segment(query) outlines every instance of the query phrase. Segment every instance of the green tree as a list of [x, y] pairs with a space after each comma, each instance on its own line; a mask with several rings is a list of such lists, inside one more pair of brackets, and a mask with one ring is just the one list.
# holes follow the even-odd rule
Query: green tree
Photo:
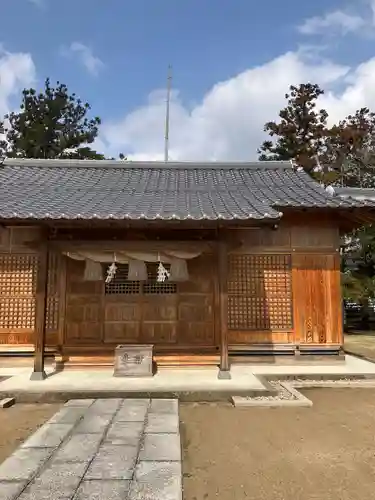
[[354, 187], [375, 187], [375, 113], [371, 112], [368, 108], [362, 108], [330, 128], [327, 132], [325, 151], [322, 162], [330, 166], [330, 170], [337, 174], [333, 179], [336, 184]]
[[317, 164], [319, 156], [324, 148], [328, 114], [325, 109], [317, 109], [317, 99], [325, 92], [316, 84], [307, 83], [296, 86], [290, 86], [290, 92], [286, 94], [287, 104], [279, 113], [279, 122], [271, 121], [265, 124], [264, 131], [270, 135], [272, 139], [264, 141], [259, 150], [259, 160], [294, 160], [307, 171], [311, 172]]
[[[326, 164], [331, 165], [331, 172], [335, 172], [334, 184], [352, 187], [375, 188], [375, 182], [375, 153], [375, 114], [367, 108], [361, 108], [331, 128], [327, 136], [325, 159]], [[370, 308], [369, 301], [375, 298], [375, 228], [371, 225], [367, 225], [345, 236], [342, 247], [342, 281], [344, 298], [348, 299], [357, 303], [361, 306], [361, 322], [364, 329], [369, 327]]]
[[104, 160], [106, 159], [105, 155], [104, 155], [93, 150], [89, 147], [87, 146], [85, 147], [81, 147], [74, 150], [65, 152], [60, 158], [66, 159], [89, 160]]
[[48, 78], [44, 86], [44, 91], [39, 93], [33, 88], [22, 90], [22, 100], [19, 112], [13, 112], [5, 116], [5, 121], [9, 123], [9, 127], [5, 129], [5, 138], [0, 145], [7, 157], [43, 158], [81, 158], [100, 159], [105, 158], [86, 145], [93, 143], [98, 133], [98, 128], [101, 122], [99, 117], [88, 117], [90, 105], [81, 101], [74, 93], [70, 94], [66, 85], [58, 82], [56, 88], [52, 87]]
[[370, 300], [375, 298], [375, 232], [373, 227], [370, 225], [362, 228], [345, 237], [344, 243], [342, 246], [342, 261], [341, 265], [342, 273], [342, 283], [344, 299], [357, 303], [361, 306], [361, 322], [364, 329], [369, 328], [369, 321], [370, 311], [369, 304]]

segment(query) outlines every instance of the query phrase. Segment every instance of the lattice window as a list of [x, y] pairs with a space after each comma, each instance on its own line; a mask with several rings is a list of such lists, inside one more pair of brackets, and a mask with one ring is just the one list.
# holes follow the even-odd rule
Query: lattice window
[[[167, 278], [165, 282], [157, 282], [158, 263], [147, 263], [148, 281], [143, 284], [143, 294], [177, 294], [177, 283], [169, 282]], [[163, 264], [166, 270], [169, 271], [170, 269], [170, 264]]]
[[[141, 290], [140, 283], [139, 281], [130, 281], [127, 279], [128, 273], [128, 264], [122, 264], [116, 263], [117, 268], [116, 273], [113, 280], [109, 283], [105, 283], [105, 294], [109, 295], [116, 294], [139, 294]], [[106, 276], [107, 269], [110, 264], [104, 265], [104, 271], [103, 275]]]
[[230, 255], [229, 259], [228, 282], [228, 328], [236, 330], [288, 330], [292, 328], [292, 294], [291, 271], [291, 255]]
[[55, 253], [49, 253], [48, 272], [47, 295], [46, 324], [46, 329], [49, 331], [57, 331], [59, 324], [59, 278], [61, 270], [60, 265], [60, 256]]
[[13, 329], [28, 330], [34, 328], [35, 314], [35, 303], [37, 260], [37, 255], [15, 254], [4, 254], [0, 256], [0, 328], [7, 330], [15, 330]]
[[[175, 283], [166, 281], [162, 283], [156, 282], [158, 265], [157, 263], [147, 263], [148, 281], [143, 283], [139, 281], [131, 281], [127, 280], [128, 272], [128, 264], [117, 264], [117, 270], [114, 279], [109, 283], [105, 284], [105, 295], [118, 294], [173, 294], [177, 293], [177, 284]], [[165, 263], [165, 268], [169, 271], [169, 265]], [[105, 276], [108, 265], [105, 265], [104, 275]]]

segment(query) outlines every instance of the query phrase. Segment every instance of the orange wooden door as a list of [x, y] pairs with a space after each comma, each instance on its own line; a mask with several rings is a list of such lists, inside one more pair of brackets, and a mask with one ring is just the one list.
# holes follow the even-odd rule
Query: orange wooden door
[[343, 335], [342, 330], [342, 313], [339, 258], [338, 254], [323, 255], [319, 254], [294, 254], [293, 259], [293, 283], [295, 343], [300, 344], [342, 344]]

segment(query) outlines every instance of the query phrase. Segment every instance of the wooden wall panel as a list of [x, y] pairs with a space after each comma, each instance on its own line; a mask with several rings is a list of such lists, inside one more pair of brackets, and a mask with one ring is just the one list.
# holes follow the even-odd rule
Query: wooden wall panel
[[13, 227], [0, 228], [0, 252], [15, 253], [36, 253], [38, 250], [32, 250], [29, 243], [35, 243], [40, 237], [40, 230], [38, 227], [26, 226], [28, 227], [20, 226]]
[[143, 294], [142, 311], [141, 342], [145, 343], [168, 344], [177, 342], [178, 300], [178, 295], [177, 294]]
[[106, 321], [104, 324], [104, 343], [109, 344], [122, 344], [131, 343], [131, 344], [140, 342], [140, 321], [130, 321], [122, 321], [116, 322]]
[[141, 324], [140, 326], [141, 316], [141, 303], [136, 299], [140, 297], [132, 295], [109, 295], [104, 297], [104, 343], [112, 344], [125, 343], [135, 343], [140, 342]]
[[104, 282], [88, 281], [83, 281], [84, 266], [84, 262], [67, 259], [66, 309], [65, 328], [64, 343], [69, 344], [100, 344], [102, 341], [103, 319], [103, 294]]
[[[213, 254], [204, 254], [188, 262], [190, 280], [170, 287], [168, 292], [158, 293], [156, 286], [129, 286], [126, 293], [105, 295], [104, 282], [89, 282], [83, 280], [84, 263], [54, 254], [50, 257], [51, 268], [49, 277], [46, 345], [61, 343], [73, 346], [112, 346], [120, 343], [151, 342], [161, 346], [192, 347], [215, 347], [219, 345], [220, 326], [217, 311], [217, 262]], [[338, 255], [334, 253], [338, 245], [338, 230], [325, 219], [321, 224], [307, 216], [297, 219], [284, 217], [278, 229], [267, 228], [229, 230], [229, 235], [243, 244], [230, 255], [251, 255], [258, 260], [293, 255], [294, 328], [279, 329], [288, 319], [285, 312], [289, 306], [288, 293], [281, 292], [280, 283], [285, 283], [285, 270], [263, 273], [263, 291], [257, 291], [255, 283], [259, 276], [253, 273], [245, 291], [238, 288], [235, 307], [245, 300], [244, 308], [252, 313], [255, 306], [268, 307], [271, 302], [279, 301], [279, 319], [253, 325], [252, 329], [246, 329], [239, 323], [229, 333], [229, 342], [233, 344], [254, 343], [285, 343], [297, 341], [309, 344], [342, 342], [340, 278]], [[0, 263], [0, 344], [33, 344], [33, 308], [35, 304], [35, 272], [36, 252], [27, 244], [39, 238], [39, 229], [34, 227], [16, 227], [0, 231], [0, 261], [6, 256], [17, 259], [17, 279], [12, 278], [12, 286], [16, 288], [27, 282], [25, 295], [14, 289], [10, 291], [6, 284], [8, 271], [2, 272]], [[246, 303], [248, 291], [253, 288], [251, 304]], [[21, 318], [10, 326], [10, 316]], [[29, 263], [22, 267], [24, 259]], [[65, 262], [68, 267], [64, 276]], [[32, 279], [27, 281], [31, 271]]]
[[309, 251], [319, 251], [319, 249], [332, 249], [333, 252], [340, 247], [340, 240], [338, 228], [331, 225], [320, 225], [315, 220], [315, 223], [308, 225], [293, 225], [291, 229], [291, 248]]
[[319, 255], [294, 254], [293, 259], [293, 278], [294, 294], [295, 342], [301, 344], [342, 344], [342, 317], [339, 260], [339, 254]]
[[141, 342], [146, 344], [163, 345], [167, 344], [170, 345], [176, 345], [178, 337], [177, 326], [177, 322], [173, 321], [169, 322], [160, 322], [160, 323], [153, 321], [148, 322], [143, 320], [142, 325]]
[[211, 255], [203, 255], [188, 262], [190, 280], [185, 282], [158, 284], [152, 281], [141, 283], [126, 282], [127, 273], [121, 268], [116, 282], [105, 292], [104, 282], [83, 281], [84, 263], [68, 259], [65, 331], [65, 345], [86, 345], [95, 346], [128, 343], [150, 343], [165, 346], [185, 346], [194, 345], [215, 346], [214, 331], [214, 261]]
[[[300, 343], [318, 345], [340, 344], [342, 340], [341, 309], [341, 296], [338, 247], [339, 247], [339, 230], [325, 218], [321, 224], [316, 218], [307, 217], [299, 219], [291, 217], [281, 221], [279, 229], [243, 229], [233, 232], [233, 237], [242, 240], [243, 245], [230, 254], [235, 258], [259, 259], [269, 256], [293, 255], [292, 269], [292, 279], [288, 286], [292, 288], [293, 304], [293, 321], [289, 329], [283, 330], [270, 320], [266, 321], [269, 314], [264, 313], [263, 323], [256, 320], [260, 310], [266, 311], [272, 301], [278, 300], [280, 311], [291, 311], [285, 301], [286, 294], [266, 293], [267, 271], [263, 277], [249, 269], [247, 282], [243, 281], [240, 274], [231, 272], [232, 276], [229, 281], [229, 314], [237, 318], [233, 323], [228, 335], [230, 344], [283, 343]], [[239, 320], [242, 313], [242, 322]]]
[[[237, 240], [241, 241], [241, 246], [230, 252], [240, 254], [253, 253], [274, 253], [285, 252], [295, 249], [310, 251], [314, 250], [319, 252], [329, 249], [335, 250], [339, 247], [340, 243], [339, 229], [334, 224], [330, 224], [325, 220], [322, 222], [316, 218], [306, 217], [303, 224], [303, 219], [295, 221], [293, 218], [282, 220], [275, 230], [269, 227], [254, 228], [231, 230], [231, 235]], [[310, 219], [310, 223], [306, 223], [306, 219]]]
[[215, 313], [218, 314], [218, 311], [214, 310], [214, 304], [215, 278], [217, 277], [216, 266], [216, 261], [213, 255], [209, 254], [204, 254], [199, 257], [193, 259], [188, 262], [189, 275], [190, 279], [186, 282], [182, 282], [178, 284], [179, 293], [178, 300], [178, 340], [181, 345], [203, 346], [215, 346], [220, 339], [215, 339]]
[[88, 295], [81, 297], [69, 295], [66, 308], [66, 329], [65, 340], [67, 344], [74, 343], [100, 343], [102, 335], [101, 301], [101, 297], [89, 296]]
[[286, 344], [294, 342], [294, 331], [247, 331], [249, 330], [239, 331], [229, 330], [228, 334], [228, 338], [229, 344], [235, 345], [238, 344]]
[[0, 228], [0, 250], [1, 252], [5, 252], [9, 251], [10, 247], [10, 241], [11, 233], [9, 228]]
[[287, 250], [291, 248], [291, 227], [288, 225], [280, 225], [277, 230], [270, 227], [266, 227], [254, 229], [246, 229], [232, 230], [233, 237], [241, 241], [242, 243], [240, 247], [232, 251], [231, 253], [238, 254], [258, 252], [264, 250], [264, 251]]

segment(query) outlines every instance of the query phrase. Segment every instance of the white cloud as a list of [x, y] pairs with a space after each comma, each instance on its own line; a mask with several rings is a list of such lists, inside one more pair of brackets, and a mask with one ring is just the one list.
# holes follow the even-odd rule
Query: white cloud
[[[304, 51], [287, 53], [265, 64], [250, 69], [216, 85], [207, 93], [197, 105], [191, 108], [185, 105], [178, 91], [172, 92], [171, 107], [170, 138], [170, 158], [174, 160], [254, 160], [257, 156], [257, 149], [265, 138], [263, 127], [266, 122], [277, 118], [277, 113], [285, 103], [285, 94], [288, 90], [289, 85], [303, 83], [309, 81], [318, 83], [328, 91], [321, 103], [330, 111], [332, 119], [336, 120], [365, 104], [375, 107], [375, 58], [355, 69], [314, 57]], [[146, 103], [141, 107], [124, 116], [122, 120], [103, 123], [100, 138], [100, 145], [107, 154], [115, 156], [121, 150], [129, 159], [138, 160], [163, 160], [165, 111], [165, 90], [159, 90], [151, 93]], [[333, 90], [340, 86], [344, 88], [339, 94]]]
[[89, 73], [94, 76], [97, 76], [100, 71], [104, 66], [104, 64], [101, 59], [94, 55], [92, 49], [84, 44], [80, 42], [72, 42], [69, 48], [62, 48], [62, 55], [69, 57], [75, 55], [78, 59], [84, 66]]
[[299, 32], [305, 35], [313, 35], [329, 33], [330, 34], [334, 34], [338, 33], [345, 34], [353, 32], [357, 32], [367, 26], [367, 20], [358, 15], [353, 15], [337, 9], [336, 11], [330, 12], [322, 16], [317, 16], [306, 19], [298, 28]]
[[303, 23], [298, 26], [298, 31], [304, 35], [339, 35], [356, 34], [356, 35], [373, 37], [375, 30], [375, 0], [361, 0], [356, 2], [351, 2], [347, 1], [347, 6], [342, 9], [327, 12], [320, 16], [316, 16], [305, 19]]
[[23, 88], [32, 84], [35, 80], [36, 74], [35, 67], [31, 55], [27, 53], [10, 53], [0, 46], [0, 118], [11, 109], [11, 100], [13, 96], [18, 96]]

